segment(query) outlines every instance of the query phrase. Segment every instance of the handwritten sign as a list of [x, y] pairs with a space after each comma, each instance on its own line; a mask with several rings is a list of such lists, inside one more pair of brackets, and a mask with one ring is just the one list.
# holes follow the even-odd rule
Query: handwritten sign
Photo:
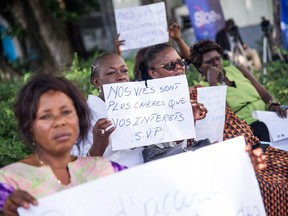
[[167, 23], [165, 5], [163, 1], [159, 3], [152, 4], [141, 6], [115, 10], [115, 16], [117, 32], [120, 33], [119, 40], [125, 40], [125, 45], [120, 46], [122, 50], [126, 50], [144, 47], [167, 42], [169, 39], [167, 28]]
[[219, 141], [217, 142], [223, 141], [223, 134], [225, 118], [226, 95], [227, 86], [214, 86], [212, 87], [205, 87], [197, 89], [197, 97], [198, 102], [203, 104], [207, 108], [208, 112], [205, 118], [196, 122], [196, 136], [197, 140], [209, 138], [211, 142]]
[[189, 96], [188, 83], [185, 75], [165, 78], [148, 80], [146, 88], [145, 81], [139, 82], [116, 83], [112, 84], [104, 85], [104, 92], [108, 117], [116, 127], [116, 130], [111, 134], [112, 150], [128, 149], [134, 147], [138, 147], [146, 145], [186, 139], [195, 137], [195, 132], [193, 114]]
[[31, 207], [27, 210], [21, 208], [18, 210], [21, 216], [76, 216], [80, 215], [91, 216], [97, 215], [114, 216], [144, 216], [167, 215], [179, 216], [202, 215], [245, 216], [243, 215], [258, 216], [266, 215], [259, 188], [251, 162], [247, 152], [244, 151], [245, 142], [243, 137], [238, 137], [227, 141], [202, 148], [194, 152], [187, 152], [151, 162], [90, 182], [74, 187], [40, 199], [37, 207]]

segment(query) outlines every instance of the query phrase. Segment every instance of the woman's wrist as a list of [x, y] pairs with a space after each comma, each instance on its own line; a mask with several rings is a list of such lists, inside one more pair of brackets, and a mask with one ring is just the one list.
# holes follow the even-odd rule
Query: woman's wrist
[[279, 102], [275, 100], [269, 100], [269, 102], [267, 103], [267, 107], [268, 111], [272, 106], [280, 106], [281, 105], [280, 102]]

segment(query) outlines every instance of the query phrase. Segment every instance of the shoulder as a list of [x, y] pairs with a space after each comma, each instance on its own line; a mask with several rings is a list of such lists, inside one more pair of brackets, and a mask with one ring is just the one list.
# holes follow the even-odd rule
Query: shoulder
[[103, 170], [108, 169], [106, 170], [111, 170], [111, 169], [115, 172], [121, 171], [122, 170], [127, 168], [115, 162], [113, 162], [103, 157], [78, 157], [74, 165], [79, 166], [85, 167], [90, 168], [88, 167], [93, 167], [96, 169]]
[[102, 99], [97, 96], [93, 95], [89, 94], [91, 95], [88, 95], [87, 103], [89, 106], [90, 107], [96, 106], [100, 104], [101, 105], [106, 103], [102, 100]]
[[93, 118], [95, 121], [95, 123], [98, 119], [99, 118], [107, 117], [106, 105], [104, 101], [100, 98], [98, 96], [90, 95], [88, 97], [87, 103], [90, 110], [92, 114]]
[[[17, 188], [19, 182], [18, 181], [22, 179], [22, 180], [28, 178], [32, 172], [35, 172], [37, 167], [34, 167], [20, 162], [16, 162], [6, 166], [0, 169], [0, 182], [3, 184], [7, 184], [12, 186], [15, 188]], [[16, 180], [17, 178], [17, 182]]]
[[239, 69], [239, 68], [233, 65], [229, 65], [229, 66], [224, 67], [224, 69], [226, 73], [235, 74], [241, 75], [242, 73]]
[[16, 162], [11, 164], [10, 164], [1, 168], [0, 170], [0, 174], [3, 175], [4, 173], [8, 173], [12, 172], [12, 173], [16, 170], [23, 167], [24, 165], [24, 167], [28, 165], [25, 164], [20, 162]]

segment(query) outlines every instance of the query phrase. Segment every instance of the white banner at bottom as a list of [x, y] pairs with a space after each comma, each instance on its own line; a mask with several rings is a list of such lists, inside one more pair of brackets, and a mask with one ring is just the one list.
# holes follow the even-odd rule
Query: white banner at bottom
[[57, 193], [40, 199], [38, 207], [31, 207], [27, 210], [20, 208], [19, 212], [21, 216], [77, 216], [81, 215], [90, 216], [94, 215], [105, 216], [168, 216], [217, 215], [226, 216], [265, 215], [265, 212], [257, 180], [248, 154], [244, 150], [245, 142], [243, 137], [238, 137], [233, 139], [196, 150], [195, 152], [187, 152], [145, 164], [90, 182]]

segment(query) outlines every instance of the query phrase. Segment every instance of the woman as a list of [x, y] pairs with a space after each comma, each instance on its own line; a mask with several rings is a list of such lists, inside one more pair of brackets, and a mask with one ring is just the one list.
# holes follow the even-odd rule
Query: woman
[[94, 128], [89, 130], [87, 139], [84, 143], [84, 148], [79, 151], [75, 146], [72, 153], [76, 155], [99, 156], [103, 156], [108, 159], [129, 167], [144, 163], [143, 162], [142, 155], [142, 148], [138, 148], [115, 151], [112, 150], [112, 145], [109, 139], [110, 135], [115, 129], [111, 122], [108, 118], [106, 109], [105, 100], [103, 89], [104, 84], [127, 82], [129, 81], [129, 77], [128, 68], [124, 60], [119, 55], [112, 53], [104, 53], [96, 58], [91, 67], [91, 74], [90, 81], [92, 85], [99, 90], [99, 96], [89, 95], [87, 102], [92, 114], [91, 124]]
[[270, 141], [268, 129], [264, 123], [258, 121], [252, 117], [252, 111], [257, 110], [268, 110], [277, 112], [280, 117], [287, 118], [287, 112], [280, 107], [280, 103], [275, 100], [271, 95], [255, 78], [250, 72], [243, 68], [236, 66], [230, 66], [223, 68], [223, 65], [221, 57], [223, 53], [222, 49], [216, 42], [205, 40], [194, 44], [191, 48], [191, 61], [203, 76], [205, 80], [199, 85], [210, 86], [225, 84], [227, 85], [227, 103], [233, 112], [241, 119], [246, 121], [253, 129], [255, 135], [262, 141]]
[[90, 117], [89, 110], [84, 97], [77, 88], [64, 78], [41, 74], [34, 77], [22, 88], [15, 104], [15, 114], [18, 121], [18, 129], [24, 140], [33, 150], [33, 154], [26, 158], [18, 162], [8, 165], [0, 170], [0, 209], [7, 215], [17, 215], [17, 208], [20, 207], [28, 208], [30, 204], [37, 205], [36, 199], [88, 181], [109, 175], [125, 168], [103, 158], [92, 157], [88, 158], [75, 157], [70, 154], [73, 145], [79, 141], [83, 140], [86, 136], [90, 126]]
[[[181, 59], [177, 52], [171, 47], [166, 44], [157, 44], [159, 45], [152, 46], [145, 54], [143, 61], [139, 67], [141, 68], [143, 73], [149, 74], [153, 79], [157, 78], [161, 78], [165, 77], [182, 75], [186, 73], [185, 64], [181, 60]], [[246, 149], [250, 154], [253, 165], [255, 170], [260, 170], [265, 169], [266, 165], [265, 162], [267, 158], [263, 155], [263, 151], [259, 148], [257, 148], [252, 151], [250, 145], [247, 145]], [[195, 112], [196, 109], [193, 108], [194, 116], [198, 116], [199, 119], [204, 118], [207, 112], [203, 105], [197, 103], [195, 106], [200, 106], [196, 113]], [[191, 98], [193, 94], [193, 87], [190, 90]], [[190, 99], [195, 99], [194, 97]], [[203, 144], [206, 145], [206, 143]]]

